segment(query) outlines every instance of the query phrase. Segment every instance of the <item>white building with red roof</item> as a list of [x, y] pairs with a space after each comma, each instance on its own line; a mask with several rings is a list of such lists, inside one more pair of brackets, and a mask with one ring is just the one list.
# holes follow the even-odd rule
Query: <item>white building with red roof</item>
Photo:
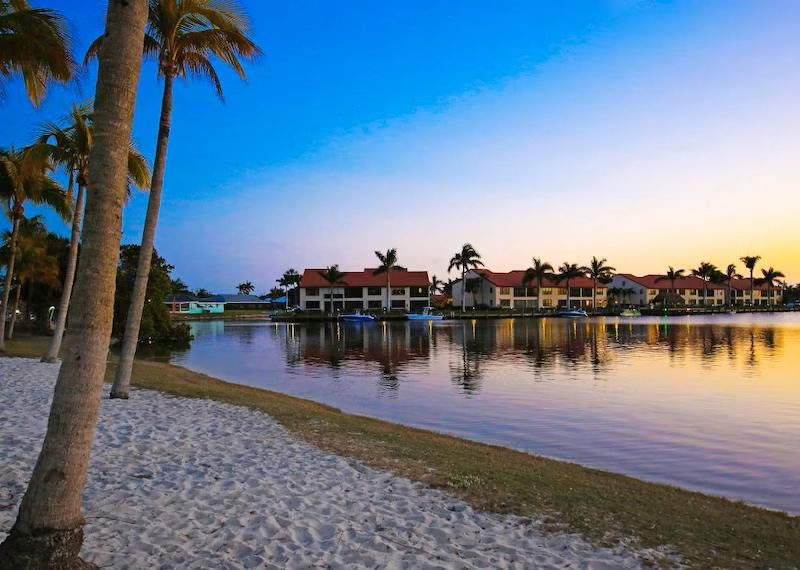
[[[467, 283], [466, 306], [471, 307], [478, 306], [508, 308], [527, 308], [547, 310], [567, 307], [568, 297], [570, 306], [591, 309], [596, 291], [597, 307], [606, 306], [607, 286], [599, 282], [595, 283], [587, 277], [571, 278], [570, 282], [547, 279], [540, 285], [534, 281], [523, 286], [524, 270], [516, 270], [505, 272], [496, 272], [485, 269], [477, 269], [466, 272], [465, 279]], [[460, 278], [453, 283], [453, 307], [460, 307], [464, 288]]]
[[[666, 304], [672, 306], [678, 305], [699, 306], [709, 306], [730, 304], [743, 306], [750, 305], [750, 278], [733, 278], [730, 283], [730, 301], [728, 301], [729, 284], [708, 282], [694, 275], [690, 275], [677, 279], [673, 283], [663, 275], [650, 274], [642, 276], [620, 273], [613, 276], [609, 289], [619, 303], [643, 306]], [[771, 303], [768, 297], [768, 287], [763, 284], [754, 284], [753, 293], [754, 305], [780, 304], [780, 294], [774, 294]]]
[[[301, 310], [333, 312], [348, 312], [358, 310], [380, 310], [386, 307], [387, 297], [387, 273], [375, 274], [375, 268], [366, 268], [362, 271], [352, 272], [343, 272], [343, 277], [334, 284], [329, 283], [323, 276], [325, 269], [311, 269], [304, 270], [299, 286], [300, 296], [299, 302]], [[429, 305], [429, 279], [427, 271], [411, 271], [394, 268], [391, 272], [391, 308], [395, 310], [418, 311]]]

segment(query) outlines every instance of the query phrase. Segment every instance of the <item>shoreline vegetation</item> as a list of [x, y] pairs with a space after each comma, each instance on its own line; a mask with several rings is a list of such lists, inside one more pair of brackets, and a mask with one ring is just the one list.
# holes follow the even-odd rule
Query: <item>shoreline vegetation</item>
[[[164, 362], [135, 359], [132, 385], [184, 397], [210, 399], [259, 410], [271, 416], [295, 435], [319, 447], [457, 495], [478, 509], [543, 519], [550, 529], [577, 532], [597, 544], [627, 543], [636, 548], [660, 548], [666, 555], [678, 554], [692, 567], [751, 567], [796, 568], [800, 557], [800, 517], [590, 468], [366, 417], [346, 414], [333, 407], [261, 389], [234, 384]], [[37, 358], [47, 349], [49, 337], [27, 336], [8, 341], [8, 356]], [[109, 353], [106, 381], [113, 379], [118, 358]], [[657, 563], [669, 565], [669, 558]]]

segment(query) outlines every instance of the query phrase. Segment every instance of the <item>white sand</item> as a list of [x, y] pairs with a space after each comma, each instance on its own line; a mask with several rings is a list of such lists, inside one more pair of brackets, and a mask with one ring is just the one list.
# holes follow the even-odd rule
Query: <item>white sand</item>
[[[542, 533], [536, 521], [476, 512], [461, 501], [436, 490], [320, 450], [294, 438], [267, 415], [244, 408], [208, 401], [172, 397], [152, 391], [135, 390], [129, 402], [103, 400], [84, 503], [86, 541], [81, 555], [104, 568], [318, 568], [339, 567], [404, 568], [635, 568], [652, 561], [653, 552], [599, 548], [574, 535]], [[1, 358], [0, 363], [0, 541], [10, 529], [41, 444], [58, 366], [32, 360]]]

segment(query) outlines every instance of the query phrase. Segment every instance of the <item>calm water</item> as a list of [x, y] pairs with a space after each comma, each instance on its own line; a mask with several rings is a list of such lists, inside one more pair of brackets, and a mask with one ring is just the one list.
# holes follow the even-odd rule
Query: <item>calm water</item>
[[172, 356], [175, 363], [225, 379], [328, 403], [348, 412], [372, 416], [555, 457], [655, 481], [660, 481], [800, 514], [800, 314], [730, 315], [712, 317], [561, 319], [442, 322], [437, 323], [291, 324], [210, 321], [192, 323], [196, 338], [188, 352]]

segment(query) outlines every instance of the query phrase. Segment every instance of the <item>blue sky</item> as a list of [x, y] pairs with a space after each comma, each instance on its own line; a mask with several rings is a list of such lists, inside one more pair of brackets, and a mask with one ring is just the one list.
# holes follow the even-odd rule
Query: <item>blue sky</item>
[[[223, 105], [206, 83], [177, 84], [163, 205], [156, 246], [189, 285], [224, 292], [247, 279], [266, 292], [285, 269], [338, 265], [344, 270], [375, 266], [374, 251], [397, 247], [401, 264], [445, 277], [448, 260], [466, 240], [474, 244], [491, 270], [525, 269], [534, 255], [557, 265], [565, 261], [587, 264], [594, 254], [627, 273], [661, 273], [670, 265], [689, 269], [706, 260], [723, 267], [744, 255], [759, 254], [794, 282], [800, 279], [800, 253], [795, 226], [800, 207], [797, 158], [800, 154], [800, 39], [796, 32], [800, 6], [789, 0], [676, 2], [601, 0], [590, 2], [293, 2], [243, 1], [265, 57], [249, 68], [246, 84], [225, 70], [221, 74], [227, 101]], [[25, 144], [38, 123], [63, 115], [72, 100], [91, 96], [95, 69], [88, 69], [77, 87], [54, 89], [38, 111], [23, 100], [19, 86], [11, 84], [2, 107], [4, 144]], [[152, 158], [161, 94], [153, 65], [144, 66], [133, 132], [141, 150]], [[101, 32], [104, 1], [50, 2], [71, 20], [78, 54]], [[124, 241], [139, 241], [146, 203], [145, 195], [136, 197], [124, 211]]]

